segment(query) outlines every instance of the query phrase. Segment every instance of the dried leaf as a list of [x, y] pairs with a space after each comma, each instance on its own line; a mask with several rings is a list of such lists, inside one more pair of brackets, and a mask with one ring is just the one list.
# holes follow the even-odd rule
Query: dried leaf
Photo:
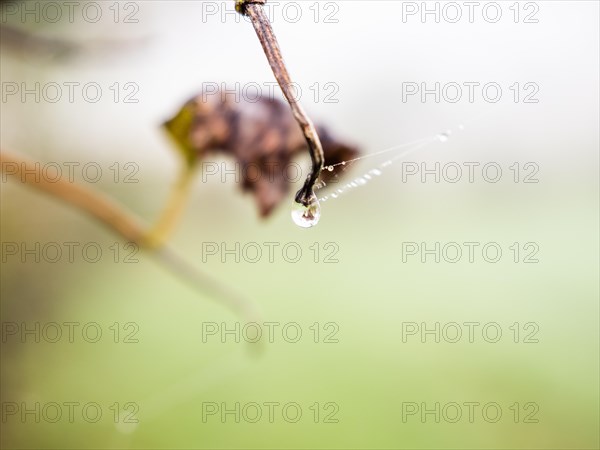
[[[197, 96], [188, 102], [183, 107], [165, 126], [175, 140], [187, 163], [191, 166], [210, 155], [221, 153], [234, 157], [239, 163], [242, 175], [242, 188], [254, 194], [261, 216], [268, 216], [279, 203], [286, 198], [290, 190], [290, 180], [296, 176], [288, 171], [294, 158], [299, 154], [307, 151], [307, 144], [288, 106], [280, 101], [266, 98], [250, 101], [235, 102], [231, 94], [216, 93]], [[355, 147], [335, 139], [325, 127], [317, 126], [325, 157], [325, 165], [332, 165], [356, 157], [359, 153]], [[321, 176], [321, 180], [328, 182], [334, 174], [325, 170]]]

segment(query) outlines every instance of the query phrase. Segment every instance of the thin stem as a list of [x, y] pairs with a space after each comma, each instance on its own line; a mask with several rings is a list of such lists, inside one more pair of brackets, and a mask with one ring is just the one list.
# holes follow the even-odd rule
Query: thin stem
[[41, 172], [41, 166], [33, 161], [2, 149], [0, 155], [1, 171], [7, 175], [17, 177], [26, 184], [63, 200], [97, 219], [129, 241], [133, 242], [141, 246], [145, 246], [146, 242], [145, 238], [146, 232], [140, 223], [122, 208], [107, 198], [80, 185], [61, 179], [49, 181]]
[[281, 51], [271, 25], [263, 7], [266, 0], [237, 0], [236, 8], [240, 13], [249, 16], [276, 79], [282, 90], [284, 95], [292, 110], [294, 117], [300, 126], [308, 145], [312, 163], [312, 169], [303, 186], [296, 194], [296, 201], [307, 206], [314, 200], [314, 186], [323, 167], [324, 161], [323, 149], [315, 127], [296, 98], [293, 89], [291, 78], [282, 57]]
[[171, 249], [166, 247], [154, 249], [151, 253], [173, 273], [180, 277], [186, 283], [196, 290], [215, 299], [232, 310], [236, 314], [243, 318], [247, 322], [260, 322], [260, 314], [254, 303], [250, 301], [236, 290], [231, 288], [226, 284], [211, 276], [204, 273], [196, 268], [177, 253]]
[[170, 197], [160, 217], [152, 228], [148, 233], [146, 237], [146, 242], [148, 246], [154, 248], [163, 246], [172, 233], [184, 210], [185, 204], [189, 194], [195, 172], [194, 168], [186, 164], [182, 168], [174, 186], [171, 192]]
[[0, 172], [18, 179], [25, 184], [62, 200], [103, 223], [126, 240], [134, 243], [143, 248], [171, 271], [198, 291], [217, 299], [248, 321], [256, 321], [259, 315], [253, 304], [247, 299], [217, 280], [201, 272], [172, 250], [164, 246], [166, 237], [180, 213], [186, 195], [189, 189], [192, 171], [188, 169], [182, 173], [171, 199], [176, 203], [167, 206], [158, 226], [149, 233], [140, 222], [122, 207], [104, 196], [81, 185], [60, 179], [49, 181], [45, 178], [40, 165], [19, 155], [0, 149]]

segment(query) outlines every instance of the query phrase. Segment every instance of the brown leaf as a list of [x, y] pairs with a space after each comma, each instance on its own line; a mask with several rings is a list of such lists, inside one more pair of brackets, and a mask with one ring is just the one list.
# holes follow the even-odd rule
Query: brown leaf
[[[266, 98], [244, 100], [225, 93], [212, 93], [200, 95], [187, 102], [175, 116], [164, 124], [166, 128], [178, 144], [188, 164], [193, 165], [210, 154], [223, 153], [234, 157], [239, 163], [242, 175], [242, 188], [254, 194], [261, 216], [266, 217], [290, 192], [290, 179], [298, 178], [298, 174], [293, 168], [298, 166], [292, 165], [294, 158], [307, 150], [307, 144], [287, 104], [277, 100]], [[335, 139], [324, 126], [316, 126], [323, 146], [326, 167], [358, 156], [358, 150], [353, 146]], [[334, 173], [324, 170], [321, 175], [321, 180], [327, 183], [332, 179]], [[301, 180], [308, 174], [302, 174]]]

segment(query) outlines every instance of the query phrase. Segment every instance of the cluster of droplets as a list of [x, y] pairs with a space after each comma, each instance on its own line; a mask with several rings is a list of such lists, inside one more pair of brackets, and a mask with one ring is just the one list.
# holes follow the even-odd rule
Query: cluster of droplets
[[[366, 173], [341, 187], [331, 193], [320, 198], [318, 201], [325, 202], [331, 199], [337, 199], [340, 195], [344, 194], [348, 191], [365, 185], [376, 177], [381, 176], [384, 170], [391, 165], [397, 160], [403, 158], [436, 140], [442, 142], [446, 142], [452, 132], [448, 131], [444, 133], [441, 133], [434, 138], [429, 138], [415, 142], [413, 147], [380, 164], [377, 168], [372, 169]], [[328, 166], [327, 170], [333, 169], [334, 166]], [[341, 165], [345, 165], [345, 163], [340, 163]]]
[[338, 198], [342, 194], [351, 189], [366, 185], [370, 181], [375, 177], [381, 176], [382, 172], [379, 168], [375, 168], [366, 173], [361, 176], [356, 178], [330, 194], [320, 198], [319, 201], [324, 202], [328, 200]]
[[[448, 141], [452, 133], [451, 129], [434, 136], [398, 146], [379, 152], [354, 159], [350, 161], [344, 161], [338, 164], [325, 166], [324, 171], [333, 172], [336, 166], [346, 166], [347, 162], [353, 162], [370, 156], [374, 156], [396, 150], [400, 148], [413, 145], [414, 146], [405, 151], [384, 162], [377, 167], [339, 188], [333, 192], [318, 199], [314, 194], [308, 206], [296, 202], [292, 212], [292, 218], [295, 224], [306, 229], [317, 225], [321, 215], [320, 206], [320, 202], [325, 202], [331, 199], [336, 199], [341, 195], [348, 191], [367, 184], [371, 180], [382, 175], [384, 169], [388, 167], [398, 160], [407, 156], [412, 153], [429, 144], [436, 141], [444, 143]], [[316, 190], [324, 188], [326, 185], [323, 181], [314, 187]], [[464, 126], [459, 124], [458, 129], [463, 130]]]

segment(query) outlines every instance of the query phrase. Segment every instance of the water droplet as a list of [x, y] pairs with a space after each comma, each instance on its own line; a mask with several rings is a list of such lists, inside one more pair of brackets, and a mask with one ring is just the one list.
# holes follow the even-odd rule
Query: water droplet
[[447, 142], [449, 138], [449, 135], [446, 133], [440, 133], [437, 137], [440, 142]]
[[378, 169], [372, 169], [369, 173], [375, 176], [379, 176], [383, 173]]
[[300, 203], [295, 203], [291, 215], [293, 220], [295, 224], [303, 228], [309, 228], [315, 226], [319, 221], [321, 214], [319, 200], [314, 195], [309, 206], [305, 206]]
[[342, 161], [341, 165], [342, 163], [342, 165], [346, 165], [346, 161]]
[[327, 167], [327, 170], [330, 172], [332, 172], [334, 169], [332, 165], [331, 165]]
[[356, 181], [359, 185], [365, 185], [367, 183], [367, 179], [366, 181], [365, 179], [361, 177], [362, 178], [357, 178]]

